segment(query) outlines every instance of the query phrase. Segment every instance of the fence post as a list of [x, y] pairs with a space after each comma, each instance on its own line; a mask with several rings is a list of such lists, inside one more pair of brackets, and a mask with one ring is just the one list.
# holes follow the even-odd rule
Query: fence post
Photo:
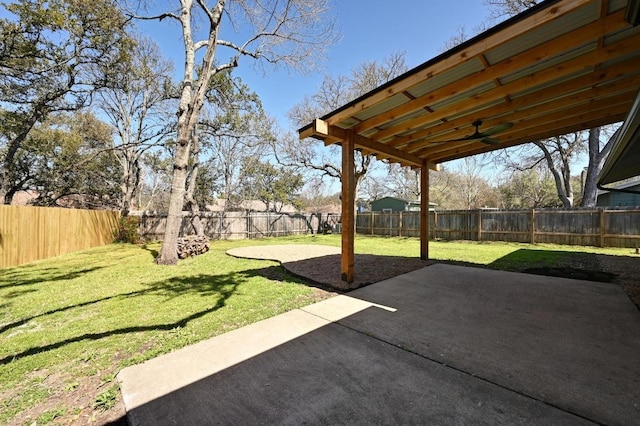
[[403, 214], [401, 210], [399, 213], [398, 236], [400, 237], [402, 236], [403, 218]]
[[600, 209], [600, 247], [605, 247], [605, 228], [606, 224], [605, 217], [605, 208]]
[[370, 214], [370, 231], [371, 235], [374, 235], [374, 214], [373, 210]]
[[438, 238], [438, 214], [436, 210], [434, 210], [434, 224], [433, 228], [434, 234], [433, 238], [436, 239]]
[[532, 209], [531, 212], [530, 217], [531, 233], [530, 238], [531, 244], [534, 244], [535, 242], [535, 209]]
[[480, 209], [478, 209], [478, 213], [477, 228], [478, 226], [477, 235], [477, 239], [480, 243], [482, 240], [482, 210]]

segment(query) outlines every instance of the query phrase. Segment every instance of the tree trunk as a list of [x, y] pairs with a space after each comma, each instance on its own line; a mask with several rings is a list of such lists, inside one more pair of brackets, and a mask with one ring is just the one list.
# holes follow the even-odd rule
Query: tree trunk
[[193, 148], [193, 158], [191, 170], [189, 177], [188, 184], [185, 196], [185, 200], [187, 207], [192, 213], [192, 224], [197, 236], [204, 236], [204, 228], [200, 216], [199, 206], [194, 196], [196, 188], [198, 171], [199, 169], [199, 141], [197, 132], [195, 132], [192, 140]]
[[0, 169], [0, 203], [7, 204], [7, 205], [11, 204], [13, 196], [19, 188], [14, 188], [12, 181], [15, 164], [15, 158], [18, 151], [27, 137], [29, 132], [35, 125], [39, 118], [41, 118], [45, 116], [44, 112], [37, 114], [45, 108], [41, 107], [35, 107], [36, 111], [26, 123], [25, 127], [20, 133], [10, 140], [3, 160]]
[[172, 265], [177, 263], [177, 242], [182, 220], [182, 211], [184, 203], [185, 188], [188, 171], [188, 164], [192, 138], [195, 133], [204, 99], [212, 77], [220, 19], [225, 6], [225, 0], [218, 0], [214, 9], [209, 11], [209, 35], [201, 67], [198, 72], [198, 78], [194, 82], [196, 44], [193, 42], [191, 28], [191, 1], [183, 1], [181, 13], [179, 18], [182, 26], [185, 49], [185, 69], [178, 113], [177, 138], [172, 185], [165, 234], [160, 254], [156, 263]]
[[136, 153], [133, 157], [130, 153], [125, 152], [122, 160], [121, 161], [122, 166], [121, 201], [121, 216], [127, 216], [131, 210], [135, 210], [135, 196], [140, 183], [140, 168]]
[[569, 208], [573, 207], [573, 195], [569, 180], [565, 176], [571, 173], [567, 170], [558, 171], [555, 165], [551, 154], [543, 142], [533, 142], [537, 146], [542, 150], [549, 169], [553, 176], [558, 196], [562, 203], [564, 208]]
[[584, 186], [583, 196], [581, 206], [584, 207], [595, 207], [597, 202], [597, 178], [606, 160], [619, 133], [619, 128], [600, 151], [600, 128], [595, 128], [590, 130], [589, 137], [589, 161]]
[[187, 173], [190, 145], [188, 138], [185, 134], [188, 130], [186, 123], [182, 123], [178, 129], [179, 139], [176, 150], [170, 199], [165, 231], [163, 242], [160, 253], [155, 262], [159, 264], [172, 265], [176, 264], [178, 259], [177, 246], [179, 234], [182, 223], [182, 212], [184, 203], [185, 185], [187, 177]]

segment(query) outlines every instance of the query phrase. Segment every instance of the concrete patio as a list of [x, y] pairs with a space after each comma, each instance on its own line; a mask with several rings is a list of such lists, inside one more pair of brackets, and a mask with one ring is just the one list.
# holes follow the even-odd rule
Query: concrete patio
[[618, 285], [439, 264], [435, 264], [239, 329], [121, 371], [118, 377], [131, 425], [208, 424], [635, 424], [640, 417], [640, 313]]

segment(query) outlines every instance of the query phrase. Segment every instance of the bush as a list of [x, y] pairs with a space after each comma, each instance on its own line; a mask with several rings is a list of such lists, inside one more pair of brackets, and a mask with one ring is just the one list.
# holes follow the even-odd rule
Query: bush
[[116, 242], [120, 242], [136, 244], [141, 243], [141, 239], [139, 233], [140, 218], [135, 216], [125, 216], [120, 218], [119, 223], [118, 231], [115, 240]]

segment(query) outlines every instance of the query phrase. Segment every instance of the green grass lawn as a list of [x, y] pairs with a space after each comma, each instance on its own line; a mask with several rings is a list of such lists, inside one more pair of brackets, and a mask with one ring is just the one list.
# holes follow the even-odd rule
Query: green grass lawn
[[[0, 271], [0, 424], [43, 424], [48, 422], [85, 423], [106, 419], [120, 398], [115, 376], [121, 368], [292, 309], [312, 303], [327, 295], [287, 274], [276, 262], [237, 259], [224, 254], [228, 248], [261, 244], [322, 244], [340, 246], [340, 235], [320, 235], [272, 239], [213, 242], [209, 253], [182, 261], [175, 267], [160, 266], [152, 263], [160, 244], [139, 245], [115, 244], [83, 251]], [[431, 242], [430, 258], [510, 270], [520, 270], [526, 265], [539, 266], [561, 262], [566, 253], [628, 254], [629, 249], [616, 249], [499, 243]], [[419, 252], [419, 241], [411, 238], [358, 237], [355, 244], [358, 253], [416, 257]]]

